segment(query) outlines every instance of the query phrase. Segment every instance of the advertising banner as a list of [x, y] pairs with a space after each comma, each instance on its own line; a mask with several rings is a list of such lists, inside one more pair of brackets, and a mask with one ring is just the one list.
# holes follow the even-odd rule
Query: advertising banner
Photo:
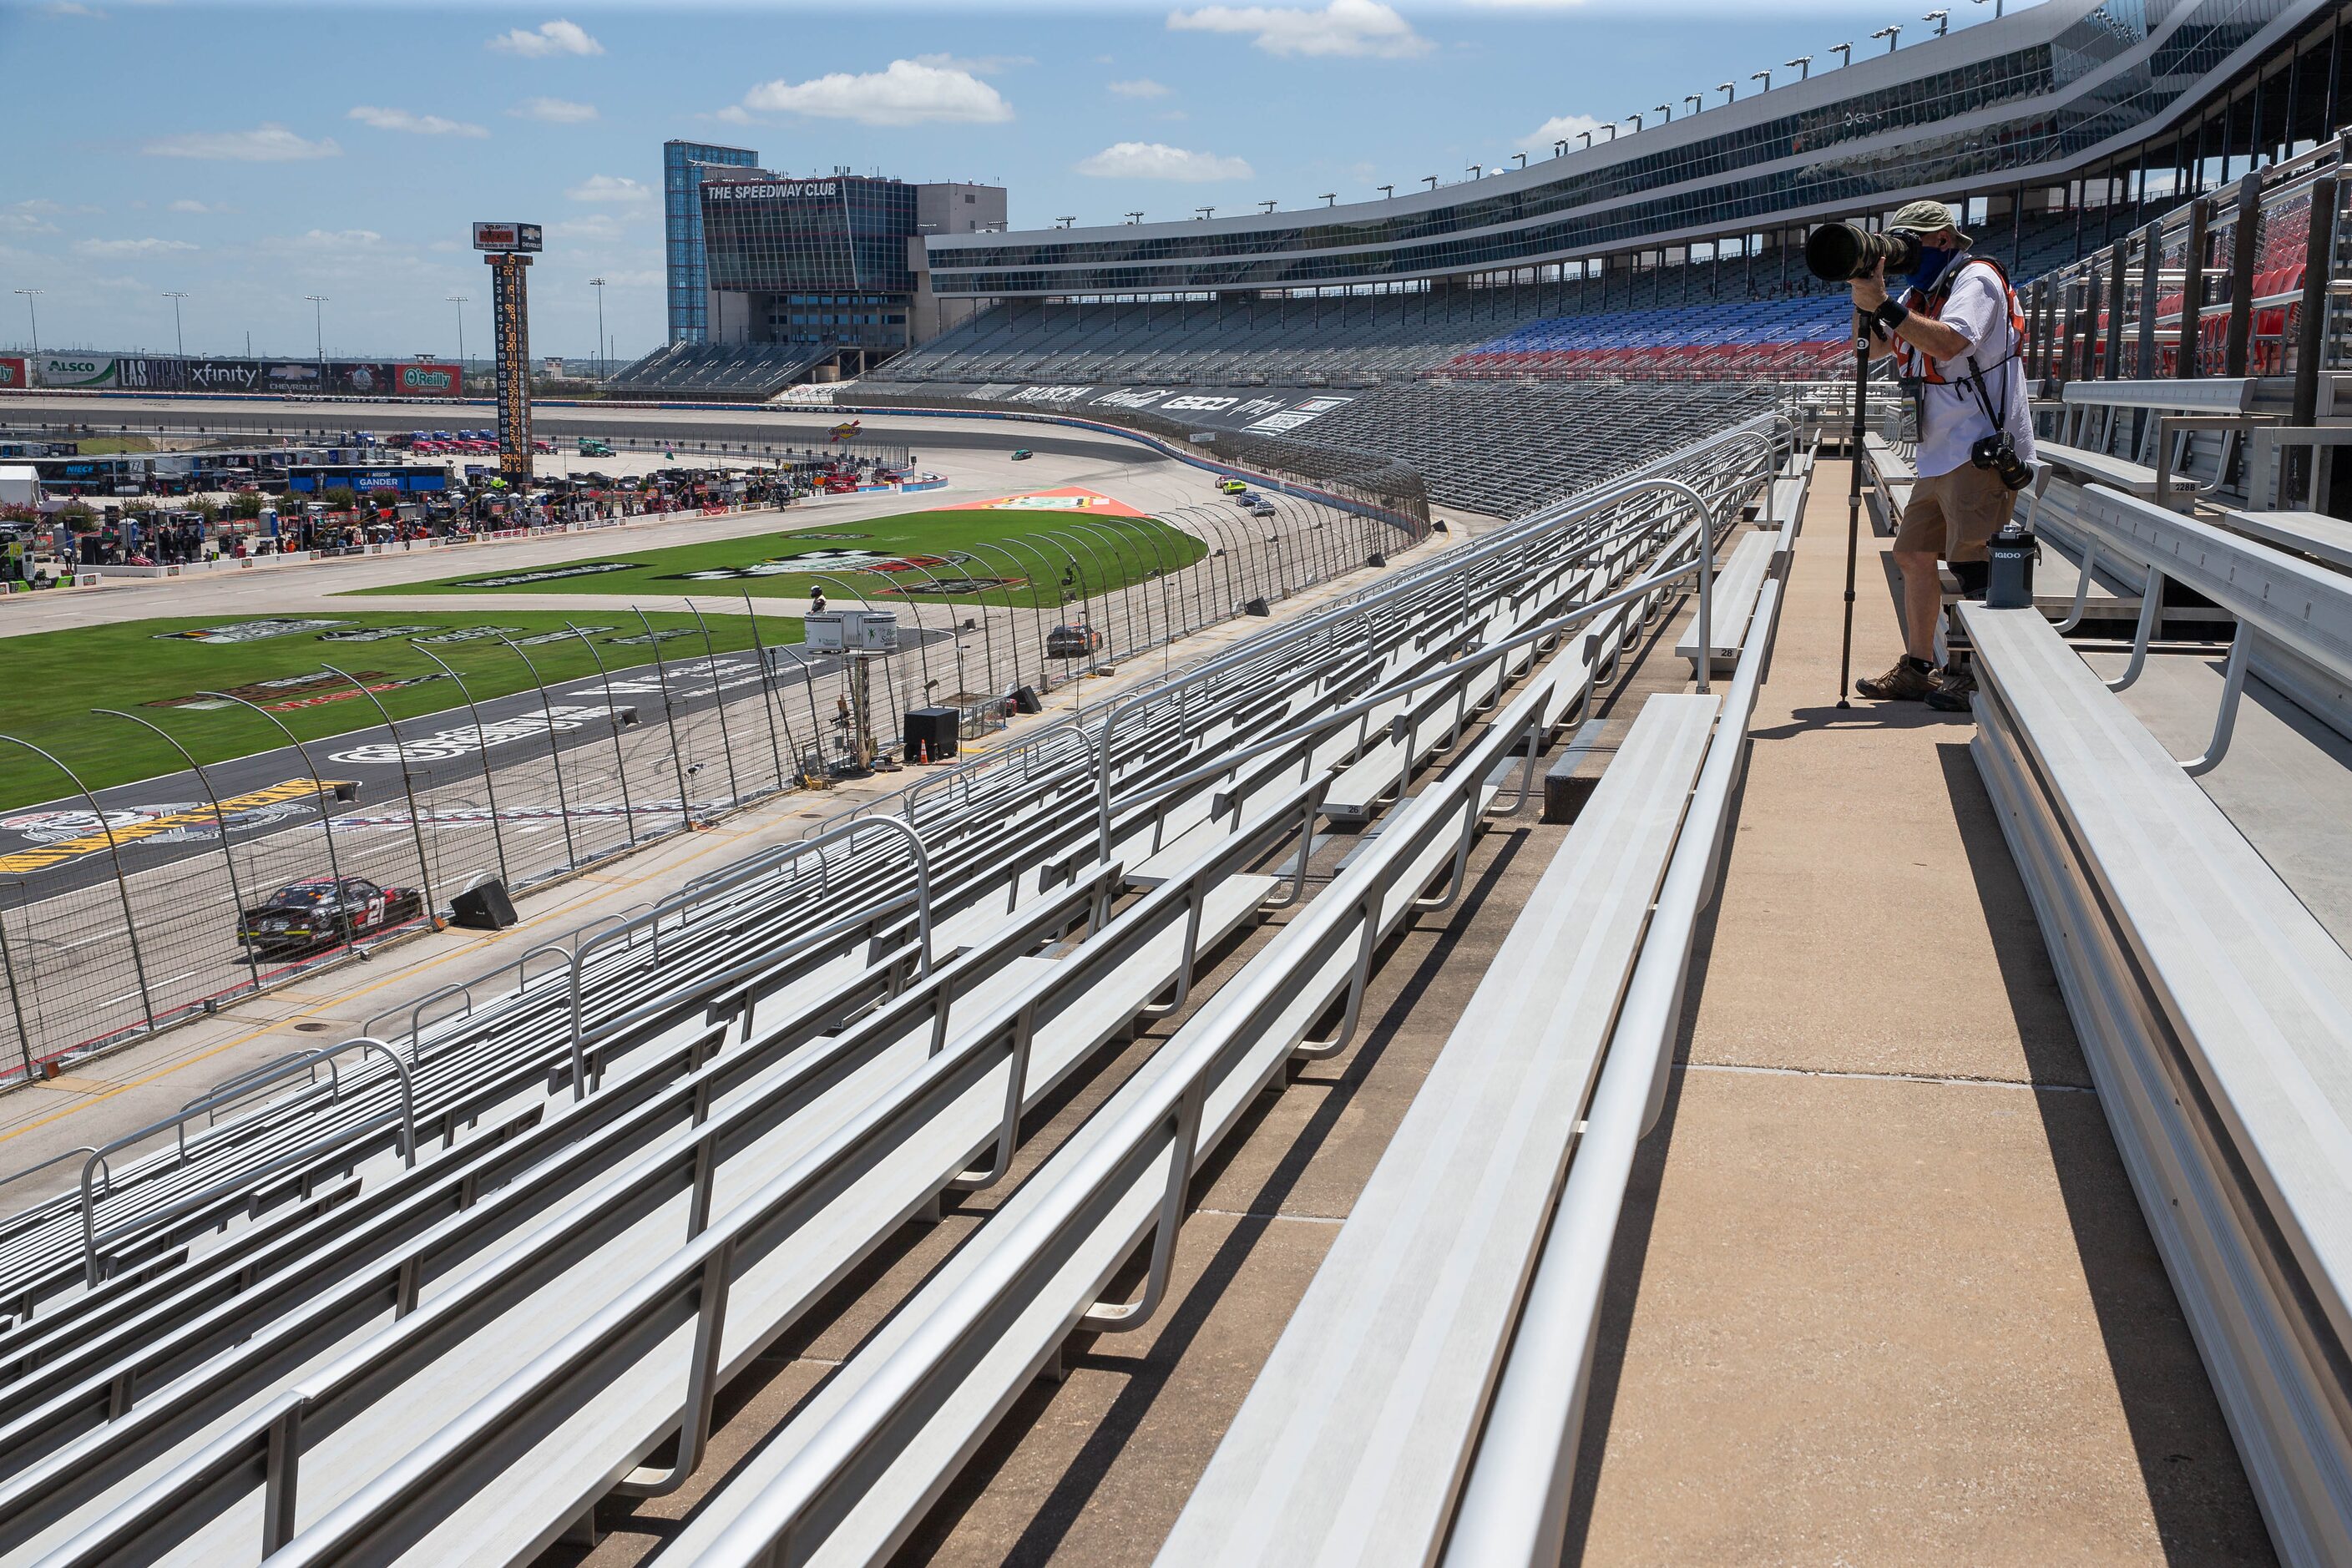
[[542, 231], [540, 224], [478, 222], [473, 225], [474, 247], [477, 250], [507, 253], [541, 251], [542, 247]]
[[328, 365], [327, 390], [337, 394], [350, 395], [383, 395], [391, 390], [394, 377], [393, 367], [385, 363], [335, 362]]
[[122, 358], [117, 360], [114, 385], [128, 390], [184, 391], [185, 362], [173, 358]]
[[79, 387], [106, 387], [113, 385], [116, 367], [114, 359], [87, 355], [52, 353], [36, 356], [33, 361], [34, 378], [39, 385], [60, 388]]
[[265, 390], [305, 391], [315, 392], [320, 389], [324, 379], [320, 366], [313, 363], [303, 362], [271, 363], [263, 367], [263, 382]]
[[456, 396], [460, 395], [457, 367], [454, 365], [404, 363], [394, 367], [395, 394], [404, 396]]
[[27, 361], [24, 356], [0, 357], [0, 391], [16, 391], [28, 389], [31, 384]]
[[251, 359], [196, 359], [187, 362], [185, 383], [187, 390], [196, 392], [247, 393], [261, 390], [265, 368], [264, 362]]

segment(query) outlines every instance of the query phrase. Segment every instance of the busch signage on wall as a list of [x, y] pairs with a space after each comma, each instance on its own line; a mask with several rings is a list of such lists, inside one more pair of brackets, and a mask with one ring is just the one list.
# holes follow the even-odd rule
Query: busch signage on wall
[[499, 253], [537, 253], [542, 249], [541, 226], [537, 224], [478, 222], [473, 225], [473, 244], [477, 250]]

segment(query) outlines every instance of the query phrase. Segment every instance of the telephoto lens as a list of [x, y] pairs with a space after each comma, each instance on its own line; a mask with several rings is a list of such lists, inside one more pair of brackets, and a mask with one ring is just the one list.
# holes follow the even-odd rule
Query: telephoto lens
[[1875, 233], [1848, 223], [1837, 222], [1819, 226], [1806, 237], [1805, 259], [1809, 271], [1824, 281], [1846, 281], [1872, 276], [1880, 259], [1885, 259], [1888, 275], [1899, 276], [1916, 270], [1924, 247], [1916, 235], [1900, 229]]

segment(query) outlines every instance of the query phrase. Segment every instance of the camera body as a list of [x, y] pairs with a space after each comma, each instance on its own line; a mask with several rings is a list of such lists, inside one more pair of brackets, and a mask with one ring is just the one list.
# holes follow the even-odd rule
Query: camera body
[[2007, 489], [2012, 491], [2021, 490], [2032, 482], [2034, 470], [2017, 457], [2013, 438], [2005, 429], [1976, 440], [1970, 450], [1970, 462], [1976, 468], [1995, 471]]
[[1806, 237], [1805, 266], [1818, 279], [1833, 283], [1870, 278], [1883, 259], [1888, 275], [1906, 275], [1917, 269], [1924, 247], [1918, 236], [1904, 230], [1871, 231], [1848, 223], [1837, 222], [1819, 226]]

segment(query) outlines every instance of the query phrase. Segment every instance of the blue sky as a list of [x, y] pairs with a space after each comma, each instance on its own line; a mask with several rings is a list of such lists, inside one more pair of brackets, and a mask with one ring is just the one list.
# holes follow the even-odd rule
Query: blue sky
[[0, 1], [0, 345], [22, 346], [29, 330], [21, 289], [37, 289], [42, 347], [171, 350], [176, 289], [190, 352], [308, 355], [315, 343], [311, 294], [321, 294], [327, 353], [370, 357], [456, 351], [460, 293], [469, 353], [488, 348], [487, 280], [466, 226], [476, 218], [540, 221], [548, 238], [531, 281], [533, 352], [586, 358], [597, 348], [593, 275], [606, 278], [604, 330], [627, 358], [663, 337], [659, 142], [684, 136], [757, 148], [768, 167], [802, 174], [835, 168], [1008, 184], [1015, 226], [1250, 207], [1357, 199], [1548, 148], [1560, 128], [1625, 118], [1729, 79], [1758, 91], [1748, 74], [1850, 41], [1898, 21], [1913, 41], [1932, 30], [1917, 14], [1948, 4], [1957, 26], [1987, 19], [1993, 7], [1969, 0], [1818, 0], [1765, 5], [1676, 0], [1317, 0], [1264, 5], [896, 5], [859, 0], [746, 6], [379, 7], [342, 5], [220, 6], [152, 0]]

